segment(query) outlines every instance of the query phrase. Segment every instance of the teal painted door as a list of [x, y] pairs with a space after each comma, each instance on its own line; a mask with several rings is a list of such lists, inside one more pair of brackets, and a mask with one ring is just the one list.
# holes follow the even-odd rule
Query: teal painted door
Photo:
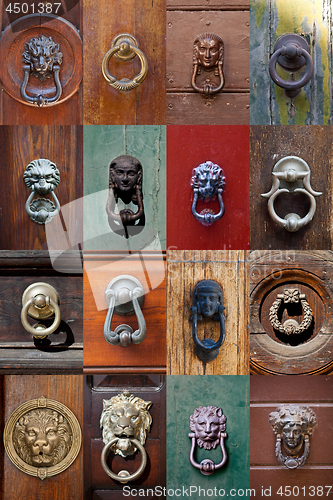
[[[279, 124], [286, 125], [332, 124], [332, 111], [333, 107], [332, 88], [332, 43], [333, 7], [330, 0], [251, 0], [250, 19], [251, 33], [250, 42], [251, 65], [250, 63], [251, 77], [250, 105], [251, 113], [250, 124], [255, 125]], [[308, 42], [314, 65], [314, 71], [313, 76], [309, 83], [303, 87], [299, 95], [293, 99], [286, 97], [282, 88], [274, 84], [269, 75], [269, 61], [274, 49], [274, 45], [278, 38], [287, 33], [295, 33], [304, 37]], [[279, 74], [284, 80], [290, 79], [290, 74], [281, 69], [277, 69]], [[303, 74], [303, 69], [294, 76], [298, 80], [298, 73]]]
[[[84, 250], [130, 250], [137, 251], [142, 249], [149, 250], [164, 250], [166, 246], [166, 126], [84, 126], [84, 242], [83, 246]], [[145, 227], [140, 233], [127, 238], [116, 233], [109, 227], [106, 207], [109, 191], [109, 166], [111, 161], [121, 155], [129, 155], [138, 159], [142, 163], [143, 177], [143, 200], [145, 215]], [[133, 206], [128, 207], [136, 211], [137, 207]], [[120, 205], [119, 210], [125, 207]]]
[[[192, 498], [199, 498], [199, 487], [204, 488], [208, 497], [213, 498], [246, 496], [245, 490], [249, 488], [249, 376], [168, 376], [167, 381], [167, 485], [169, 492], [169, 498], [172, 498], [172, 490], [180, 489], [182, 493], [181, 497], [185, 498], [182, 488], [192, 488]], [[190, 417], [199, 406], [205, 407], [209, 405], [221, 408], [226, 418], [226, 433], [225, 446], [228, 457], [226, 464], [211, 475], [205, 476], [197, 469], [192, 466], [189, 460], [191, 445], [191, 440], [188, 436], [190, 432]], [[195, 457], [198, 463], [204, 459], [210, 459], [217, 463], [221, 461], [221, 451], [220, 446], [209, 450], [196, 446]], [[194, 488], [198, 488], [196, 494]]]

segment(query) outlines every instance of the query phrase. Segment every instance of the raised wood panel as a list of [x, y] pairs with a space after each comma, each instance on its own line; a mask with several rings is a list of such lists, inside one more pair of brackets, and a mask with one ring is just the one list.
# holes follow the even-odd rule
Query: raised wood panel
[[[210, 375], [214, 374], [243, 375], [249, 373], [248, 341], [247, 331], [248, 325], [248, 300], [246, 251], [168, 251], [168, 261], [167, 288], [168, 292], [167, 305], [167, 375]], [[192, 298], [194, 286], [202, 279], [213, 279], [221, 285], [224, 295], [223, 304], [225, 308], [225, 322], [226, 336], [217, 358], [209, 363], [205, 363], [198, 358], [195, 352], [195, 345], [192, 338], [192, 323], [190, 319], [193, 302]], [[217, 341], [219, 333], [218, 322], [206, 320], [198, 323], [198, 338], [212, 338]]]
[[[0, 204], [2, 216], [0, 220], [0, 249], [5, 250], [44, 250], [51, 249], [54, 244], [48, 244], [45, 224], [38, 224], [31, 220], [25, 210], [25, 203], [31, 192], [25, 184], [23, 177], [26, 167], [32, 160], [43, 158], [48, 159], [56, 164], [60, 173], [60, 182], [55, 192], [61, 206], [65, 211], [65, 219], [61, 220], [61, 215], [47, 224], [48, 233], [52, 233], [59, 250], [67, 250], [70, 244], [66, 236], [67, 231], [70, 235], [70, 241], [82, 242], [82, 206], [80, 201], [73, 202], [82, 197], [82, 128], [73, 126], [1, 126], [0, 131], [0, 145], [1, 149], [0, 168], [2, 172], [2, 185], [6, 187], [0, 191]], [[46, 196], [51, 199], [51, 194]]]
[[[332, 248], [332, 224], [331, 220], [332, 206], [332, 200], [333, 132], [330, 127], [315, 126], [307, 127], [252, 126], [250, 143], [251, 147], [251, 155], [250, 159], [251, 167], [251, 249], [297, 249], [301, 250], [328, 249]], [[294, 233], [287, 231], [275, 223], [269, 215], [267, 198], [261, 197], [261, 193], [266, 193], [270, 191], [272, 184], [272, 171], [275, 164], [282, 158], [288, 156], [297, 156], [304, 160], [309, 166], [311, 171], [311, 185], [314, 190], [324, 193], [316, 199], [316, 210], [313, 220], [308, 224]], [[276, 199], [274, 205], [277, 214], [282, 218], [289, 213], [297, 213], [301, 218], [307, 214], [310, 208], [309, 198], [304, 193], [282, 193]]]
[[[121, 2], [114, 0], [101, 0], [97, 2], [92, 0], [83, 0], [84, 61], [84, 124], [164, 124], [166, 107], [165, 100], [165, 0], [126, 0]], [[128, 33], [136, 37], [140, 48], [146, 56], [149, 68], [147, 77], [138, 87], [129, 92], [120, 92], [112, 88], [103, 77], [101, 69], [102, 60], [106, 52], [110, 49], [112, 38], [121, 33]], [[139, 73], [140, 67], [138, 57], [126, 63], [112, 59], [110, 65], [110, 72], [119, 79], [126, 78], [132, 78]]]
[[[2, 407], [4, 415], [6, 421], [15, 408], [26, 401], [37, 398], [42, 395], [48, 398], [61, 402], [71, 410], [78, 419], [82, 432], [83, 426], [83, 381], [81, 376], [63, 376], [59, 375], [37, 376], [25, 374], [24, 376], [4, 376], [4, 403]], [[62, 500], [66, 498], [74, 500], [83, 500], [83, 453], [81, 448], [79, 455], [70, 467], [60, 474], [46, 479], [42, 481], [38, 478], [28, 476], [14, 466], [5, 453], [4, 456], [3, 487], [3, 499], [16, 500], [20, 498], [26, 498], [28, 492], [30, 497], [40, 500], [46, 500], [50, 498], [57, 500]]]
[[[106, 254], [103, 258], [97, 254], [89, 256], [85, 255], [84, 274], [84, 371], [90, 373], [99, 368], [107, 372], [146, 371], [153, 371], [164, 372], [166, 361], [166, 304], [165, 263], [162, 255], [146, 254]], [[109, 345], [104, 337], [103, 329], [107, 311], [107, 305], [105, 299], [105, 289], [112, 279], [121, 275], [131, 275], [138, 279], [142, 284], [145, 291], [145, 297], [142, 309], [147, 328], [146, 338], [139, 344], [131, 344], [126, 347]], [[135, 314], [126, 317], [115, 314], [112, 321], [112, 330], [118, 325], [126, 323], [136, 330], [137, 326], [137, 319]]]

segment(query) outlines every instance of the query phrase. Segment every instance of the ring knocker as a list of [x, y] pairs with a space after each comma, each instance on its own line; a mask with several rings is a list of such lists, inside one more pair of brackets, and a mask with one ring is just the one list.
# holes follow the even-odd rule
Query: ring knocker
[[[60, 69], [60, 65], [62, 62], [62, 54], [59, 50], [59, 45], [54, 42], [51, 37], [46, 37], [43, 35], [38, 38], [32, 38], [29, 42], [25, 44], [25, 51], [23, 54], [23, 61], [25, 64], [23, 65], [24, 77], [20, 90], [22, 98], [29, 104], [35, 104], [40, 107], [56, 103], [60, 98], [62, 94], [62, 89], [59, 76]], [[56, 88], [56, 92], [54, 96], [50, 98], [46, 97], [41, 94], [33, 97], [29, 96], [26, 92], [26, 88], [30, 77], [30, 73], [35, 77], [39, 78], [40, 81], [44, 81], [53, 75]]]
[[[262, 197], [269, 198], [268, 203], [268, 210], [273, 221], [290, 232], [295, 232], [310, 222], [314, 216], [316, 208], [316, 202], [314, 197], [322, 195], [322, 193], [314, 191], [310, 184], [310, 176], [311, 172], [307, 163], [300, 158], [293, 156], [288, 156], [278, 161], [272, 170], [273, 181], [271, 190], [267, 193], [261, 194]], [[274, 202], [278, 195], [285, 192], [288, 193], [304, 193], [309, 197], [311, 205], [308, 214], [302, 218], [297, 213], [290, 213], [286, 215], [284, 219], [278, 216], [274, 208]]]
[[[210, 161], [206, 161], [206, 162], [193, 169], [192, 173], [191, 184], [194, 194], [192, 205], [192, 215], [205, 226], [210, 226], [224, 215], [225, 210], [222, 195], [225, 184], [225, 177], [222, 168]], [[199, 214], [196, 209], [198, 200], [202, 200], [207, 203], [216, 199], [217, 197], [220, 209], [218, 213], [214, 213], [211, 209], [203, 209]]]
[[[274, 47], [274, 51], [269, 64], [269, 72], [271, 77], [275, 84], [284, 89], [285, 94], [291, 98], [296, 97], [300, 92], [302, 87], [306, 85], [310, 80], [313, 74], [313, 62], [309, 52], [310, 52], [309, 46], [307, 42], [302, 36], [295, 34], [285, 34], [278, 39]], [[277, 73], [276, 68], [276, 62], [284, 69], [291, 72], [293, 78], [293, 73], [301, 69], [306, 65], [306, 70], [303, 76], [297, 81], [293, 80], [287, 81], [283, 80]]]
[[[139, 280], [132, 276], [122, 275], [112, 280], [107, 287], [105, 294], [106, 301], [108, 305], [108, 311], [104, 325], [104, 336], [106, 341], [112, 345], [120, 344], [121, 346], [126, 347], [132, 343], [137, 344], [143, 341], [146, 335], [146, 323], [141, 309], [144, 299], [144, 290]], [[111, 326], [114, 312], [119, 315], [126, 316], [136, 313], [139, 328], [135, 332], [129, 325], [123, 324], [116, 327], [115, 331], [112, 331]]]
[[[207, 33], [198, 36], [194, 42], [193, 67], [191, 82], [193, 89], [207, 97], [217, 94], [223, 87], [224, 83], [223, 67], [224, 47], [223, 41], [218, 35]], [[207, 77], [200, 87], [196, 82], [197, 76], [203, 72]], [[217, 84], [212, 81], [208, 76], [209, 72], [214, 71], [215, 76], [219, 76], [219, 83]]]
[[[309, 328], [313, 319], [313, 314], [304, 294], [300, 294], [299, 289], [285, 289], [283, 294], [277, 294], [277, 298], [272, 305], [269, 312], [269, 318], [273, 328], [278, 331], [286, 335], [301, 334]], [[304, 316], [300, 325], [296, 320], [291, 318], [287, 319], [282, 325], [278, 318], [280, 307], [281, 309], [282, 304], [290, 304], [301, 303]]]
[[[56, 290], [50, 285], [46, 283], [40, 282], [30, 285], [24, 292], [22, 298], [22, 303], [23, 307], [21, 311], [21, 321], [24, 328], [37, 339], [43, 339], [56, 331], [60, 324], [61, 320], [61, 312], [58, 304], [59, 300]], [[39, 324], [32, 326], [28, 323], [27, 316], [29, 316], [38, 320], [51, 318], [50, 317], [54, 315], [54, 320], [51, 326], [47, 328], [43, 324]]]
[[[193, 293], [193, 307], [191, 307], [192, 315], [190, 319], [192, 322], [192, 334], [194, 343], [195, 343], [197, 356], [204, 362], [209, 362], [215, 359], [219, 355], [219, 350], [225, 339], [224, 309], [223, 302], [223, 292], [221, 286], [216, 282], [212, 280], [202, 280], [196, 284]], [[216, 342], [209, 338], [206, 338], [200, 341], [197, 332], [197, 323], [204, 318], [212, 318], [220, 323], [220, 335], [218, 341]]]
[[[138, 43], [135, 37], [129, 34], [119, 34], [111, 41], [111, 48], [104, 56], [102, 64], [102, 72], [104, 77], [110, 86], [120, 91], [126, 92], [135, 88], [143, 82], [147, 75], [148, 69], [148, 65], [147, 60], [143, 52], [139, 48]], [[128, 61], [135, 57], [136, 54], [139, 58], [141, 63], [141, 68], [140, 73], [131, 80], [127, 78], [123, 78], [122, 80], [117, 80], [110, 72], [108, 66], [109, 66], [109, 62], [112, 56], [122, 61]]]
[[[192, 466], [199, 470], [204, 475], [210, 475], [224, 466], [227, 460], [227, 454], [225, 449], [224, 440], [227, 436], [227, 432], [224, 432], [226, 427], [226, 418], [222, 411], [222, 409], [215, 406], [203, 407], [199, 406], [190, 417], [190, 428], [192, 432], [188, 435], [192, 440], [190, 455], [190, 462]], [[203, 447], [207, 450], [215, 449], [219, 444], [222, 452], [222, 459], [217, 465], [210, 459], [205, 459], [200, 462], [200, 464], [196, 462], [194, 455], [196, 444], [201, 448]]]
[[143, 446], [138, 440], [134, 439], [129, 439], [130, 443], [136, 447], [140, 451], [141, 455], [141, 463], [138, 470], [135, 473], [131, 474], [128, 471], [124, 470], [121, 471], [117, 474], [111, 471], [107, 464], [107, 458], [109, 451], [112, 446], [120, 441], [119, 437], [113, 439], [106, 445], [104, 447], [102, 451], [101, 458], [102, 467], [109, 477], [110, 477], [114, 480], [124, 483], [135, 480], [141, 476], [146, 466], [147, 462], [147, 455]]

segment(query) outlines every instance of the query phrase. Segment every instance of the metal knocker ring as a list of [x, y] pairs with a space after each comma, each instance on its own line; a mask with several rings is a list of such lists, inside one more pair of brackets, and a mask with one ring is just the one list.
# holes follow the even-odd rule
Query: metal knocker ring
[[[102, 62], [102, 72], [104, 77], [110, 86], [120, 91], [126, 92], [135, 88], [143, 82], [147, 75], [148, 69], [148, 65], [146, 57], [138, 47], [138, 43], [135, 37], [129, 34], [119, 34], [111, 41], [111, 48], [105, 55]], [[114, 56], [123, 61], [129, 60], [135, 57], [136, 54], [139, 58], [141, 63], [141, 69], [139, 74], [135, 76], [132, 80], [125, 78], [121, 80], [117, 80], [110, 72], [108, 68], [109, 62], [112, 56]]]
[[26, 92], [26, 88], [29, 80], [30, 72], [30, 65], [23, 65], [24, 74], [24, 78], [20, 90], [22, 98], [27, 102], [31, 104], [36, 104], [40, 107], [47, 105], [56, 103], [60, 98], [62, 94], [62, 89], [59, 76], [60, 66], [55, 64], [53, 67], [53, 74], [56, 87], [56, 93], [53, 97], [49, 98], [45, 97], [41, 94], [34, 97], [30, 97]]
[[[225, 210], [222, 195], [226, 180], [224, 173], [222, 168], [210, 161], [206, 161], [193, 169], [192, 173], [191, 184], [194, 193], [192, 205], [192, 215], [205, 226], [209, 226], [223, 217]], [[218, 213], [214, 213], [211, 209], [207, 208], [198, 213], [196, 207], [199, 199], [207, 203], [216, 199], [218, 200], [220, 209]]]
[[[299, 289], [285, 289], [283, 294], [277, 294], [277, 297], [270, 308], [269, 317], [272, 327], [276, 330], [286, 335], [294, 335], [301, 334], [309, 328], [312, 322], [313, 314], [304, 294], [300, 294]], [[296, 304], [301, 303], [304, 316], [300, 325], [296, 320], [291, 318], [287, 319], [282, 325], [278, 318], [280, 308], [282, 304]]]
[[[23, 294], [22, 299], [21, 321], [24, 328], [37, 339], [42, 339], [56, 331], [60, 324], [61, 320], [61, 312], [58, 303], [58, 295], [55, 289], [50, 285], [46, 283], [34, 283], [27, 288]], [[34, 327], [30, 325], [27, 319], [28, 315], [36, 319], [47, 319], [53, 315], [54, 313], [54, 320], [51, 326], [47, 328], [43, 324], [38, 324]]]
[[117, 437], [107, 443], [104, 447], [101, 454], [101, 463], [103, 468], [107, 475], [113, 479], [122, 483], [126, 483], [130, 481], [134, 481], [141, 476], [146, 466], [147, 462], [147, 455], [145, 451], [144, 446], [136, 439], [128, 439], [141, 453], [142, 458], [141, 463], [139, 469], [135, 473], [131, 474], [127, 471], [123, 470], [116, 474], [110, 470], [107, 464], [107, 459], [108, 453], [111, 447], [121, 439]]
[[227, 436], [227, 433], [220, 433], [220, 444], [222, 455], [222, 459], [217, 465], [210, 459], [206, 459], [202, 460], [200, 464], [197, 463], [194, 458], [194, 454], [196, 443], [196, 437], [195, 433], [189, 433], [189, 437], [192, 438], [192, 444], [190, 454], [190, 462], [192, 466], [200, 470], [201, 473], [205, 475], [211, 475], [217, 470], [223, 467], [227, 459], [227, 455], [224, 444], [224, 440]]

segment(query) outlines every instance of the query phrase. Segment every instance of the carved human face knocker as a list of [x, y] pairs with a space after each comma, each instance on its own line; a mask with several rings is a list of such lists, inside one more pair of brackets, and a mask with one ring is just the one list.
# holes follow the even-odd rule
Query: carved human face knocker
[[[100, 424], [103, 429], [103, 441], [105, 445], [102, 452], [101, 459], [102, 466], [106, 473], [113, 479], [123, 483], [137, 479], [144, 471], [147, 461], [147, 456], [144, 447], [146, 436], [150, 429], [152, 419], [149, 410], [153, 402], [143, 400], [135, 396], [128, 391], [125, 391], [109, 400], [103, 400], [103, 410], [101, 415]], [[126, 458], [128, 456], [132, 455], [138, 450], [141, 452], [142, 458], [141, 464], [138, 470], [132, 475], [127, 471], [121, 471], [117, 474], [113, 473], [109, 468], [106, 460], [110, 449], [114, 453]]]
[[313, 430], [317, 423], [315, 414], [308, 406], [290, 405], [280, 405], [275, 412], [270, 413], [269, 418], [269, 422], [276, 436], [276, 446], [275, 453], [278, 460], [281, 464], [291, 469], [296, 468], [305, 464], [310, 452], [310, 443], [309, 438], [312, 434]]
[[[200, 221], [203, 225], [208, 226], [212, 225], [215, 221], [219, 220], [224, 214], [224, 205], [222, 197], [223, 190], [225, 186], [226, 179], [222, 168], [210, 161], [206, 161], [206, 162], [193, 169], [192, 173], [191, 184], [194, 194], [192, 205], [192, 213], [195, 218]], [[207, 203], [215, 200], [217, 197], [220, 208], [219, 212], [215, 214], [213, 210], [207, 208], [198, 213], [196, 209], [198, 200], [202, 200]]]
[[[206, 33], [198, 36], [194, 42], [193, 66], [192, 81], [192, 87], [206, 97], [213, 95], [220, 91], [224, 85], [223, 66], [224, 44], [222, 39], [218, 36], [210, 33]], [[207, 73], [214, 71], [214, 76], [218, 76], [220, 81], [213, 82], [211, 76], [204, 75], [205, 79], [200, 82], [202, 86], [198, 86], [196, 82], [197, 77], [203, 72]]]
[[[129, 155], [123, 155], [116, 158], [111, 162], [109, 172], [109, 195], [106, 207], [110, 228], [118, 234], [124, 235], [126, 238], [138, 234], [143, 230], [145, 223], [142, 189], [142, 166], [139, 160]], [[138, 206], [136, 214], [129, 208], [121, 209], [118, 215], [114, 210], [118, 200], [122, 200], [123, 203], [127, 205], [131, 203]]]
[[[226, 418], [222, 411], [222, 409], [215, 406], [200, 407], [194, 409], [194, 413], [190, 417], [190, 428], [192, 432], [188, 434], [192, 441], [192, 445], [190, 453], [190, 462], [192, 466], [200, 470], [201, 473], [205, 475], [211, 475], [225, 464], [227, 459], [227, 455], [224, 444], [224, 439], [228, 436], [225, 432], [226, 426]], [[197, 442], [199, 447], [208, 450], [215, 449], [220, 443], [222, 455], [222, 459], [220, 463], [216, 465], [211, 459], [203, 459], [199, 465], [195, 460], [194, 457], [195, 446]]]

